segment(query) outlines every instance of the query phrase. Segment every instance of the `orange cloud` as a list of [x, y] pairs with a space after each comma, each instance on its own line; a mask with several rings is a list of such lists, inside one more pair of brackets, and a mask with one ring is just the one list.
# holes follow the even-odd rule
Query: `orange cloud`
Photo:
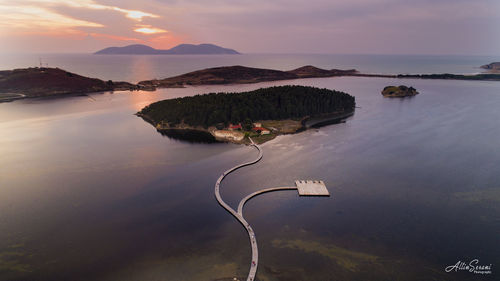
[[127, 10], [116, 7], [113, 7], [113, 10], [119, 11], [125, 13], [127, 17], [134, 20], [141, 21], [143, 17], [147, 17], [158, 18], [159, 16], [153, 14], [135, 10]]
[[54, 37], [65, 38], [69, 38], [77, 40], [81, 40], [86, 38], [90, 36], [97, 39], [107, 39], [119, 41], [125, 41], [140, 42], [144, 43], [144, 40], [132, 37], [120, 36], [108, 34], [100, 33], [95, 33], [93, 32], [89, 33], [82, 31], [74, 29], [53, 29], [55, 30], [37, 31], [26, 31], [17, 33], [16, 35], [33, 35], [37, 36], [38, 35]]
[[77, 8], [82, 8], [102, 10], [112, 10], [120, 12], [125, 14], [129, 18], [134, 20], [141, 21], [143, 17], [147, 17], [158, 18], [159, 16], [151, 13], [135, 10], [130, 10], [121, 8], [114, 6], [105, 5], [99, 4], [92, 0], [30, 0], [34, 2], [41, 4], [47, 4], [53, 6], [58, 5], [62, 5]]
[[134, 31], [140, 33], [147, 34], [151, 34], [169, 32], [166, 30], [162, 29], [153, 27], [149, 25], [139, 25], [139, 27], [135, 28]]
[[[99, 28], [105, 26], [100, 23], [77, 19], [57, 12], [52, 8], [60, 6], [66, 6], [76, 8], [100, 10], [107, 10], [116, 11], [125, 14], [126, 17], [135, 21], [141, 21], [145, 17], [158, 18], [159, 16], [151, 13], [135, 10], [129, 10], [118, 7], [99, 4], [92, 0], [30, 0], [8, 1], [0, 0], [0, 28], [4, 29], [8, 31], [14, 28], [30, 29], [34, 28], [55, 29], [62, 28], [85, 27], [94, 27]], [[149, 30], [144, 30], [144, 33], [148, 33], [166, 32], [160, 29], [151, 27]]]
[[0, 5], [0, 27], [29, 28], [35, 27], [52, 28], [82, 27], [103, 27], [102, 24], [76, 19], [56, 13], [52, 11], [41, 7], [29, 6], [8, 6]]
[[[155, 36], [168, 34], [168, 30], [141, 22], [146, 18], [159, 18], [160, 16], [145, 11], [124, 9], [115, 5], [101, 4], [99, 0], [0, 0], [0, 36], [8, 36], [11, 40], [0, 45], [3, 50], [10, 49], [14, 50], [18, 48], [16, 44], [21, 45], [36, 38], [51, 39], [44, 41], [44, 45], [33, 46], [34, 51], [52, 44], [62, 49], [62, 46], [74, 46], [81, 42], [80, 49], [93, 49], [113, 42], [152, 44], [149, 39]], [[97, 10], [102, 11], [97, 14], [117, 14], [122, 15], [128, 19], [128, 23], [123, 24], [123, 19], [120, 26], [114, 26], [111, 22], [109, 27], [100, 22], [101, 18], [93, 17]], [[82, 11], [82, 19], [75, 11]], [[71, 15], [64, 11], [71, 10]]]

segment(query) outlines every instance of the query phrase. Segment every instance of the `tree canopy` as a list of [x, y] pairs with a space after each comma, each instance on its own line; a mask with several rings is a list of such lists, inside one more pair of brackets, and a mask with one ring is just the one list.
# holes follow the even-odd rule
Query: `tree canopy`
[[156, 123], [163, 122], [171, 126], [182, 123], [192, 126], [200, 126], [207, 127], [222, 123], [226, 124], [243, 122], [247, 119], [254, 120], [273, 120], [294, 119], [342, 111], [351, 111], [355, 106], [355, 98], [346, 93], [333, 90], [302, 86], [278, 86], [274, 87], [263, 88], [248, 92], [234, 93], [213, 93], [165, 100], [154, 103], [142, 109], [139, 113]]

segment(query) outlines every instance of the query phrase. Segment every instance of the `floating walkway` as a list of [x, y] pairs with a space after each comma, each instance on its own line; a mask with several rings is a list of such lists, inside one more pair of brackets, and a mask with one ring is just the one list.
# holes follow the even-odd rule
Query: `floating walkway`
[[225, 171], [218, 179], [215, 185], [215, 195], [217, 200], [219, 204], [235, 217], [245, 228], [249, 236], [252, 250], [252, 260], [249, 273], [246, 281], [254, 281], [258, 265], [258, 249], [254, 231], [248, 223], [244, 218], [242, 214], [237, 212], [233, 209], [226, 203], [222, 199], [220, 195], [220, 185], [223, 179], [229, 174], [240, 168], [254, 164], [261, 160], [263, 155], [262, 149], [250, 138], [251, 144], [254, 147], [259, 151], [258, 157], [253, 161], [241, 164], [234, 167]]
[[249, 272], [247, 277], [247, 281], [254, 281], [258, 265], [258, 248], [255, 234], [252, 228], [243, 216], [243, 207], [247, 201], [256, 196], [264, 193], [283, 190], [298, 190], [300, 196], [330, 196], [323, 181], [299, 180], [295, 181], [296, 187], [277, 187], [264, 189], [250, 194], [241, 200], [236, 211], [223, 201], [220, 195], [220, 187], [221, 183], [226, 176], [236, 170], [246, 166], [252, 165], [260, 161], [263, 155], [262, 149], [249, 138], [251, 142], [251, 146], [255, 147], [259, 151], [259, 155], [255, 160], [238, 165], [225, 171], [218, 179], [215, 185], [215, 196], [219, 204], [237, 219], [247, 231], [250, 241], [252, 252], [252, 259]]

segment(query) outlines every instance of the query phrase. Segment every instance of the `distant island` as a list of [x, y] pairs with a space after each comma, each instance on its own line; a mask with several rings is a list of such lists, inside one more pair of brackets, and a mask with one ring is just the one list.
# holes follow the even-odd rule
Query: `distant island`
[[125, 54], [130, 55], [177, 55], [200, 54], [241, 54], [235, 50], [221, 47], [216, 45], [210, 44], [201, 44], [197, 45], [191, 44], [181, 44], [174, 47], [170, 49], [164, 50], [156, 49], [146, 45], [139, 44], [135, 44], [122, 47], [109, 47], [96, 52], [93, 54], [104, 55], [121, 55]]
[[126, 82], [122, 82], [104, 81], [99, 79], [86, 77], [57, 68], [43, 68], [36, 67], [28, 68], [0, 71], [0, 102], [29, 97], [40, 97], [61, 95], [70, 94], [83, 94], [97, 92], [119, 90], [138, 90], [139, 86]]
[[280, 134], [295, 133], [309, 127], [337, 121], [353, 114], [355, 106], [355, 98], [346, 93], [320, 88], [301, 86], [280, 86], [258, 89], [253, 91], [237, 93], [215, 93], [165, 100], [153, 103], [142, 109], [137, 115], [153, 125], [160, 132], [166, 135], [179, 138], [193, 136], [193, 131], [198, 133], [205, 133], [207, 140], [218, 140], [239, 143], [245, 143], [249, 136], [260, 143], [267, 141]]
[[487, 72], [494, 73], [500, 73], [500, 62], [494, 62], [489, 64], [483, 65], [480, 67], [487, 70]]
[[384, 97], [403, 97], [414, 96], [420, 93], [415, 89], [415, 88], [402, 85], [398, 86], [388, 86], [383, 89], [381, 93]]
[[354, 69], [346, 70], [341, 70], [337, 69], [327, 70], [308, 65], [289, 71], [256, 68], [241, 66], [230, 66], [210, 68], [196, 71], [173, 77], [157, 80], [148, 80], [137, 83], [144, 87], [158, 87], [162, 88], [183, 87], [187, 85], [206, 85], [229, 84], [258, 83], [259, 82], [285, 80], [305, 78], [341, 76], [355, 74], [358, 72]]

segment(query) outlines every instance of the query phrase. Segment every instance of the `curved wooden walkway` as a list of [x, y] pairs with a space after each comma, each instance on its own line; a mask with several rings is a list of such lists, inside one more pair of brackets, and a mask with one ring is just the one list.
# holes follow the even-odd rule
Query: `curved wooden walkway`
[[276, 187], [274, 188], [269, 188], [260, 190], [250, 194], [241, 200], [238, 206], [238, 211], [236, 212], [242, 216], [243, 216], [243, 208], [247, 201], [253, 197], [254, 197], [261, 194], [269, 192], [284, 190], [295, 190], [298, 188], [296, 187]]
[[259, 155], [255, 160], [238, 165], [225, 171], [218, 179], [215, 185], [215, 196], [219, 204], [237, 219], [245, 228], [249, 236], [252, 252], [252, 260], [248, 274], [247, 281], [255, 281], [255, 277], [258, 265], [258, 249], [255, 234], [252, 228], [243, 216], [243, 208], [247, 201], [256, 196], [268, 192], [284, 190], [298, 190], [299, 196], [329, 196], [329, 193], [323, 181], [301, 180], [295, 180], [296, 186], [294, 187], [278, 187], [263, 189], [252, 193], [243, 198], [240, 202], [236, 211], [223, 201], [220, 195], [220, 185], [224, 178], [229, 174], [240, 168], [254, 164], [261, 160], [263, 155], [262, 149], [249, 138], [251, 142], [251, 146], [255, 147], [259, 151]]
[[215, 195], [217, 200], [219, 204], [235, 217], [245, 228], [249, 236], [252, 252], [252, 261], [250, 266], [250, 270], [246, 281], [254, 281], [257, 269], [258, 263], [258, 249], [254, 231], [248, 223], [244, 218], [241, 212], [237, 212], [233, 209], [226, 203], [222, 199], [220, 195], [220, 185], [224, 178], [229, 174], [240, 168], [250, 165], [254, 164], [261, 160], [263, 155], [262, 149], [250, 138], [251, 144], [254, 148], [255, 147], [259, 152], [258, 158], [253, 161], [241, 164], [234, 167], [225, 171], [218, 179], [215, 185]]
[[264, 193], [283, 190], [298, 190], [299, 196], [329, 196], [329, 193], [323, 181], [303, 180], [295, 180], [296, 187], [278, 187], [263, 189], [252, 193], [243, 198], [240, 202], [236, 211], [223, 201], [220, 195], [220, 185], [224, 178], [229, 174], [240, 168], [254, 164], [261, 160], [263, 155], [262, 149], [249, 138], [251, 142], [251, 146], [255, 147], [259, 151], [259, 155], [255, 160], [238, 165], [225, 171], [218, 179], [215, 185], [215, 196], [219, 204], [237, 219], [245, 228], [249, 236], [252, 252], [252, 260], [248, 274], [247, 281], [255, 281], [255, 277], [258, 265], [258, 249], [255, 234], [252, 228], [243, 216], [243, 208], [247, 201], [256, 196]]

